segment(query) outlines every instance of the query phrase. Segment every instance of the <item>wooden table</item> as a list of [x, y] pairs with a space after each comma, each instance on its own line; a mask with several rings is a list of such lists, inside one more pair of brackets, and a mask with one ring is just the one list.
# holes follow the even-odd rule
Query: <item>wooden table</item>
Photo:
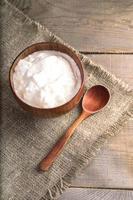
[[[34, 0], [28, 1], [26, 0], [27, 3], [25, 7], [27, 7], [24, 11], [32, 18], [47, 26], [52, 31], [76, 48], [87, 55], [93, 61], [102, 65], [109, 71], [113, 73], [118, 77], [129, 83], [131, 87], [133, 84], [133, 0], [122, 0], [118, 1], [112, 0], [66, 0]], [[118, 199], [128, 200], [133, 199], [133, 124], [131, 120], [117, 137], [112, 138], [99, 154], [82, 173], [73, 180], [72, 187], [63, 194], [60, 200], [86, 200], [90, 199], [101, 200], [109, 199], [120, 200]], [[23, 0], [20, 0], [20, 7]]]

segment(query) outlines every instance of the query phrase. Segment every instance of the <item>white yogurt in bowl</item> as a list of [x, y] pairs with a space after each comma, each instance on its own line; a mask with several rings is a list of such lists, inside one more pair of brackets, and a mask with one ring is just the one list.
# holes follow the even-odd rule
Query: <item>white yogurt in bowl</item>
[[66, 103], [72, 99], [77, 93], [80, 88], [81, 84], [81, 75], [78, 67], [75, 61], [68, 55], [58, 51], [48, 50], [42, 50], [33, 53], [29, 55], [23, 59], [19, 60], [18, 64], [16, 65], [15, 70], [13, 74], [13, 78], [14, 90], [18, 97], [26, 103], [34, 107], [43, 108], [52, 108], [60, 106]]

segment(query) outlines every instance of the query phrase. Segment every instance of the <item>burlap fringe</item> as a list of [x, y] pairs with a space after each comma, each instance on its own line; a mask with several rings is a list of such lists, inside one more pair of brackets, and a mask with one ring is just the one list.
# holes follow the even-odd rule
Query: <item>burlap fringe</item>
[[[79, 162], [77, 166], [73, 166], [70, 171], [61, 178], [60, 179], [58, 183], [56, 184], [51, 188], [49, 188], [47, 194], [39, 200], [52, 200], [56, 199], [62, 194], [64, 190], [69, 187], [71, 182], [71, 178], [75, 176], [77, 171], [79, 172], [80, 170], [90, 163], [91, 159], [94, 158], [97, 153], [101, 148], [107, 141], [109, 138], [117, 134], [123, 126], [125, 126], [126, 122], [131, 118], [133, 118], [133, 102], [129, 102], [129, 105], [127, 110], [122, 114], [117, 122], [102, 134], [92, 146], [86, 153]], [[35, 25], [38, 29], [44, 30], [46, 35], [47, 34], [49, 41], [58, 42], [59, 42], [67, 46], [73, 50], [81, 59], [85, 66], [86, 68], [89, 64], [89, 68], [91, 66], [93, 69], [93, 74], [98, 73], [103, 74], [101, 75], [111, 83], [113, 79], [113, 84], [118, 84], [121, 91], [122, 89], [124, 93], [128, 95], [129, 93], [133, 93], [133, 92], [129, 86], [121, 80], [117, 78], [104, 69], [103, 67], [94, 63], [84, 55], [80, 53], [68, 44], [66, 43], [61, 39], [39, 23], [33, 20], [27, 16], [21, 11], [14, 6], [9, 2], [6, 0], [4, 0], [7, 6], [12, 7], [18, 16], [22, 15], [24, 20], [23, 22], [26, 23]]]
[[73, 166], [71, 170], [62, 178], [60, 178], [60, 181], [50, 189], [48, 191], [46, 195], [42, 198], [39, 200], [54, 200], [59, 198], [59, 197], [63, 192], [65, 190], [69, 187], [70, 187], [71, 178], [75, 176], [77, 171], [81, 171], [85, 166], [89, 164], [92, 159], [93, 159], [110, 137], [114, 136], [124, 127], [127, 122], [128, 119], [133, 118], [133, 103], [132, 101], [129, 105], [128, 110], [123, 113], [117, 122], [101, 135], [88, 151], [82, 158], [76, 166]]

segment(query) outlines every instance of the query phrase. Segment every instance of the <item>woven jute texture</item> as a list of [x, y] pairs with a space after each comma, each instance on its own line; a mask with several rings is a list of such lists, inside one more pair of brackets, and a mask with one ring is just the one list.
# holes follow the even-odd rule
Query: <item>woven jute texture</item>
[[[73, 178], [78, 172], [90, 162], [100, 148], [110, 137], [115, 135], [125, 123], [132, 115], [133, 111], [132, 106], [133, 93], [126, 84], [116, 78], [100, 66], [93, 63], [87, 58], [67, 44], [66, 44], [59, 38], [50, 32], [44, 27], [30, 19], [6, 0], [0, 0], [0, 8], [1, 12], [0, 21], [0, 31], [1, 35], [0, 42], [1, 53], [0, 57], [1, 75], [1, 130], [0, 140], [1, 156], [0, 172], [1, 176], [0, 183], [1, 188], [0, 197], [1, 200], [49, 200], [57, 198], [62, 192], [66, 188], [70, 185]], [[42, 119], [35, 117], [28, 113], [22, 110], [16, 102], [10, 90], [8, 79], [8, 74], [11, 63], [21, 50], [34, 43], [44, 41], [49, 41], [60, 42], [72, 48], [80, 57], [84, 65], [86, 76], [86, 89], [96, 84], [101, 84], [105, 86], [110, 90], [111, 98], [107, 107], [102, 111], [84, 121], [76, 130], [74, 135], [62, 153], [57, 159], [49, 171], [44, 173], [39, 173], [36, 168], [41, 159], [46, 155], [58, 139], [66, 130], [79, 114], [82, 110], [80, 105], [69, 113], [56, 118], [46, 119]]]

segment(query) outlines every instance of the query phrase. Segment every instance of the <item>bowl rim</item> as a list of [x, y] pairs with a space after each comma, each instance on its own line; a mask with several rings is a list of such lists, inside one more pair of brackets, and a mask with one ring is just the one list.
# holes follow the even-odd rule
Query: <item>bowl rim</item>
[[[81, 93], [84, 87], [85, 77], [83, 65], [81, 60], [78, 55], [74, 52], [75, 51], [71, 49], [63, 44], [56, 42], [37, 42], [39, 43], [35, 43], [29, 46], [28, 46], [21, 51], [16, 57], [13, 61], [10, 67], [9, 72], [9, 84], [12, 91], [15, 97], [21, 102], [25, 105], [31, 107], [29, 108], [34, 109], [42, 111], [42, 110], [45, 111], [54, 111], [56, 109], [61, 109], [66, 106], [68, 106], [70, 102], [74, 100], [76, 97], [77, 96]], [[25, 52], [28, 48], [32, 48], [34, 46], [38, 45], [42, 45], [44, 44], [49, 45], [53, 44], [51, 45], [57, 45], [66, 49], [72, 53], [76, 58], [80, 64], [80, 68], [79, 72], [80, 70], [81, 80], [81, 84], [79, 90], [77, 92], [70, 100], [63, 104], [55, 107], [49, 108], [42, 108], [34, 106], [31, 105], [27, 103], [17, 95], [14, 88], [13, 87], [12, 81], [13, 83], [12, 76], [12, 72], [14, 64], [18, 58], [19, 58], [21, 54]], [[75, 61], [73, 57], [72, 57], [66, 53], [64, 54], [67, 54], [69, 56]], [[79, 103], [82, 97], [82, 94], [80, 98], [79, 99]], [[78, 65], [77, 62], [76, 64]], [[58, 51], [57, 49], [56, 51]], [[35, 52], [37, 52], [36, 50]], [[79, 69], [79, 66], [78, 67]]]

